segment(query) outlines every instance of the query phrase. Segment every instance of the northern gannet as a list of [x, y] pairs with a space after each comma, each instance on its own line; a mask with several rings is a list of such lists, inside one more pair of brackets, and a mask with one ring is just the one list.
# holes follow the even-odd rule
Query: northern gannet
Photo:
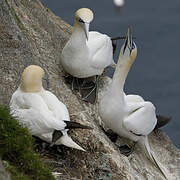
[[78, 149], [84, 151], [84, 149], [74, 142], [71, 138], [67, 133], [69, 129], [77, 128], [90, 129], [90, 127], [82, 125], [78, 123], [70, 121], [69, 113], [67, 107], [60, 101], [58, 99], [54, 94], [49, 91], [45, 90], [42, 85], [42, 79], [44, 75], [44, 71], [41, 67], [34, 65], [30, 65], [24, 69], [22, 74], [21, 83], [19, 87], [13, 94], [11, 98], [10, 105], [11, 114], [16, 117], [20, 124], [27, 127], [33, 135], [38, 137], [46, 142], [58, 145], [62, 144], [66, 146]]
[[[138, 142], [145, 151], [148, 157], [155, 165], [166, 178], [167, 178], [162, 166], [155, 158], [150, 148], [148, 140], [148, 136], [154, 129], [157, 123], [157, 120], [155, 111], [155, 107], [152, 103], [148, 101], [144, 101], [143, 97], [136, 95], [126, 95], [123, 91], [126, 78], [131, 67], [136, 57], [137, 53], [137, 48], [135, 44], [132, 39], [131, 29], [128, 29], [127, 37], [121, 49], [118, 61], [112, 81], [109, 88], [105, 93], [100, 102], [99, 107], [99, 112], [102, 119], [109, 128], [120, 136], [128, 138], [134, 142]], [[123, 152], [123, 148], [120, 148], [121, 152]]]
[[[65, 71], [74, 77], [79, 78], [86, 78], [96, 76], [95, 84], [90, 83], [91, 85], [87, 83], [83, 84], [81, 90], [84, 91], [88, 89], [88, 92], [84, 95], [83, 99], [92, 103], [96, 101], [98, 86], [99, 75], [101, 75], [106, 67], [115, 65], [113, 58], [113, 48], [111, 38], [108, 36], [95, 31], [89, 31], [89, 26], [94, 17], [93, 13], [90, 9], [86, 8], [82, 8], [77, 10], [75, 14], [75, 21], [73, 29], [72, 34], [69, 40], [66, 44], [62, 51], [61, 61], [61, 65], [62, 65]], [[90, 98], [91, 94], [93, 96]]]

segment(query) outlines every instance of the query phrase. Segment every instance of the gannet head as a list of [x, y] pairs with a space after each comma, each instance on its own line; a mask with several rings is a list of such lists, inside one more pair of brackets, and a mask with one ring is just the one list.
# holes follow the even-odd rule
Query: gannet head
[[76, 24], [80, 25], [83, 29], [85, 33], [87, 39], [88, 41], [89, 31], [89, 25], [92, 20], [93, 20], [93, 16], [94, 16], [92, 11], [90, 9], [86, 8], [82, 8], [78, 10], [77, 10], [75, 14], [75, 18]]
[[127, 34], [126, 39], [122, 47], [121, 48], [119, 56], [119, 60], [121, 64], [128, 63], [129, 65], [133, 65], [132, 64], [136, 58], [137, 54], [137, 47], [132, 38], [132, 32], [130, 28], [128, 28], [128, 30]]
[[42, 86], [42, 79], [44, 75], [44, 70], [40, 67], [36, 65], [31, 65], [27, 67], [26, 67], [23, 72], [22, 74], [21, 81], [21, 85], [20, 87], [22, 91], [27, 92], [39, 92], [41, 90]]

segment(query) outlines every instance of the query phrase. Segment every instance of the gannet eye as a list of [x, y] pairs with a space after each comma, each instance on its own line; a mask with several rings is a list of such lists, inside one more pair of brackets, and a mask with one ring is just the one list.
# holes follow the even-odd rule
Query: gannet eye
[[84, 21], [80, 18], [79, 17], [79, 22], [82, 23], [84, 23]]

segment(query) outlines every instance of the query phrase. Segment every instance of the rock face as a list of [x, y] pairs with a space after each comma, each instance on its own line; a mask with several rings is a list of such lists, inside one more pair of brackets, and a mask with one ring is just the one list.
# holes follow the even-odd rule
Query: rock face
[[10, 176], [9, 175], [5, 170], [3, 166], [3, 164], [0, 158], [0, 180], [10, 180]]
[[[11, 96], [18, 86], [20, 82], [20, 75], [25, 67], [31, 64], [39, 65], [46, 71], [46, 75], [44, 79], [44, 86], [51, 91], [56, 94], [61, 101], [66, 104], [69, 110], [72, 120], [95, 127], [92, 131], [78, 130], [71, 133], [72, 138], [88, 152], [82, 152], [73, 149], [65, 148], [66, 152], [64, 156], [59, 161], [51, 159], [45, 158], [45, 161], [53, 167], [55, 171], [62, 172], [58, 179], [108, 179], [127, 180], [154, 179], [159, 180], [164, 179], [160, 172], [153, 165], [143, 154], [141, 149], [137, 146], [134, 153], [128, 157], [121, 155], [117, 148], [103, 132], [100, 125], [101, 123], [98, 113], [97, 105], [95, 106], [82, 102], [79, 95], [75, 92], [72, 92], [69, 87], [65, 84], [63, 76], [64, 72], [59, 62], [61, 51], [68, 39], [71, 33], [71, 26], [67, 24], [62, 20], [54, 15], [49, 9], [43, 6], [39, 0], [0, 0], [0, 104], [8, 104]], [[150, 144], [153, 151], [159, 161], [166, 168], [170, 178], [168, 179], [180, 179], [180, 152], [172, 143], [169, 139], [162, 131], [158, 130], [150, 135]], [[105, 88], [109, 79], [104, 76], [101, 80], [101, 89]], [[128, 142], [129, 141], [119, 137], [117, 144], [122, 144], [123, 141]]]

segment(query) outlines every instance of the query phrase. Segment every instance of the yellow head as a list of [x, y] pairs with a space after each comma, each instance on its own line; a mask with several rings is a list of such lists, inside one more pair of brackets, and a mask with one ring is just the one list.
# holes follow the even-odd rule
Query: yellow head
[[84, 31], [87, 41], [88, 40], [89, 32], [89, 25], [91, 21], [92, 21], [94, 16], [92, 11], [90, 9], [86, 8], [82, 8], [78, 10], [77, 10], [75, 14], [75, 27], [81, 27]]
[[41, 90], [42, 86], [42, 79], [44, 75], [44, 70], [40, 67], [36, 65], [31, 65], [27, 67], [26, 67], [23, 72], [22, 74], [21, 81], [21, 85], [20, 87], [22, 91], [27, 92], [39, 92]]
[[80, 23], [85, 22], [83, 23], [88, 23], [88, 24], [93, 20], [93, 16], [94, 16], [92, 11], [90, 9], [86, 8], [82, 8], [78, 10], [77, 10], [75, 14], [75, 20], [79, 22]]

